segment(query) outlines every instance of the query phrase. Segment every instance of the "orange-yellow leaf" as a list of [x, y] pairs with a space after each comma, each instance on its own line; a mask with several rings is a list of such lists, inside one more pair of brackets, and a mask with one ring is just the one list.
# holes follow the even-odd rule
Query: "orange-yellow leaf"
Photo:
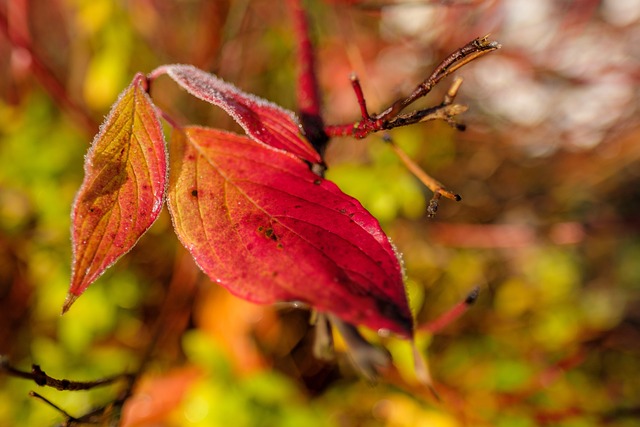
[[94, 140], [85, 160], [85, 177], [74, 204], [72, 215], [72, 237], [73, 253], [71, 285], [63, 311], [67, 310], [77, 297], [111, 265], [132, 248], [157, 218], [162, 208], [166, 184], [167, 166], [166, 149], [159, 120], [153, 104], [146, 92], [146, 79], [141, 73], [134, 77], [132, 83], [119, 97]]

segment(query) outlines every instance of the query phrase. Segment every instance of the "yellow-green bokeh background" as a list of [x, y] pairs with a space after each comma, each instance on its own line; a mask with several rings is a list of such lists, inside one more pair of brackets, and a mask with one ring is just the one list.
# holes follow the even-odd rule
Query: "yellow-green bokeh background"
[[[336, 140], [328, 151], [329, 176], [378, 218], [404, 256], [411, 306], [424, 324], [460, 301], [475, 286], [482, 288], [478, 302], [466, 315], [434, 336], [419, 332], [416, 343], [427, 357], [441, 402], [415, 385], [409, 344], [391, 337], [381, 341], [393, 354], [399, 374], [374, 386], [358, 378], [343, 355], [329, 364], [312, 359], [307, 318], [303, 312], [252, 305], [234, 298], [199, 275], [174, 236], [166, 211], [134, 250], [96, 282], [62, 318], [59, 313], [68, 287], [70, 263], [70, 208], [82, 178], [82, 161], [94, 131], [86, 122], [98, 124], [136, 71], [148, 72], [162, 63], [194, 63], [251, 92], [294, 110], [295, 95], [294, 42], [284, 2], [256, 0], [187, 1], [35, 0], [7, 3], [10, 31], [28, 32], [29, 43], [87, 120], [81, 121], [29, 65], [28, 52], [0, 37], [0, 331], [0, 352], [22, 370], [35, 363], [55, 378], [93, 380], [136, 369], [159, 324], [162, 331], [143, 379], [129, 425], [178, 426], [560, 426], [637, 425], [640, 414], [640, 190], [640, 160], [637, 86], [638, 49], [613, 53], [604, 49], [591, 60], [612, 64], [624, 109], [595, 88], [590, 99], [572, 105], [572, 90], [594, 87], [606, 71], [587, 68], [579, 40], [593, 33], [626, 46], [637, 40], [640, 20], [625, 22], [610, 1], [595, 2], [582, 16], [569, 6], [560, 16], [541, 23], [540, 35], [556, 34], [552, 40], [523, 41], [531, 11], [524, 2], [466, 2], [451, 7], [429, 4], [383, 8], [387, 2], [341, 2], [309, 2], [328, 123], [357, 120], [358, 108], [349, 85], [349, 72], [357, 70], [373, 112], [424, 79], [438, 60], [467, 41], [490, 31], [505, 47], [468, 68], [459, 98], [472, 108], [463, 118], [469, 130], [461, 135], [443, 123], [421, 124], [392, 132], [393, 137], [423, 168], [464, 197], [462, 202], [443, 201], [434, 221], [424, 214], [430, 195], [379, 138]], [[0, 426], [49, 426], [65, 420], [58, 412], [27, 394], [37, 391], [76, 417], [116, 398], [120, 385], [84, 392], [57, 392], [21, 379], [0, 376]], [[160, 80], [152, 93], [158, 104], [177, 117], [201, 124], [236, 129], [227, 117]], [[597, 128], [582, 107], [603, 103], [618, 114]], [[546, 112], [533, 115], [522, 102], [548, 95]], [[434, 28], [393, 27], [408, 13], [409, 23], [430, 18]], [[545, 60], [563, 48], [568, 51], [561, 66]], [[422, 105], [437, 104], [447, 83]], [[510, 87], [506, 70], [519, 70]]]

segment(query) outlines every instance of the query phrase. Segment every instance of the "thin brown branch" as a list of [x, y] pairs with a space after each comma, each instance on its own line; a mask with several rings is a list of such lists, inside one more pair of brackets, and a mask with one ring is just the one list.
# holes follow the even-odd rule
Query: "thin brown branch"
[[387, 120], [395, 116], [401, 111], [417, 100], [425, 96], [443, 79], [458, 69], [472, 61], [481, 57], [492, 51], [500, 48], [499, 44], [488, 40], [489, 35], [480, 38], [476, 38], [451, 54], [440, 63], [429, 77], [419, 85], [416, 88], [407, 98], [395, 102], [391, 107], [379, 114], [376, 118], [382, 120]]
[[436, 195], [440, 195], [455, 201], [461, 201], [461, 196], [445, 188], [444, 185], [429, 175], [421, 168], [387, 135], [382, 139], [388, 143], [395, 153], [410, 171], [426, 186]]
[[43, 396], [35, 392], [31, 391], [29, 395], [43, 402], [62, 414], [66, 419], [62, 426], [67, 427], [94, 425], [118, 425], [120, 418], [120, 413], [118, 410], [124, 402], [119, 400], [110, 404], [97, 408], [86, 414], [80, 417], [74, 417], [64, 410]]
[[39, 365], [33, 364], [31, 371], [22, 371], [12, 366], [6, 357], [2, 356], [0, 359], [0, 371], [5, 371], [8, 375], [20, 378], [32, 380], [38, 385], [54, 388], [63, 391], [68, 391], [89, 390], [98, 387], [109, 385], [117, 381], [128, 378], [132, 375], [130, 374], [122, 374], [94, 381], [76, 381], [64, 379], [57, 379], [48, 375], [41, 369]]
[[487, 36], [475, 39], [453, 52], [438, 65], [429, 77], [416, 87], [414, 91], [407, 97], [396, 101], [380, 114], [371, 117], [367, 111], [364, 97], [358, 81], [352, 78], [352, 83], [361, 111], [362, 119], [354, 123], [326, 126], [325, 133], [330, 136], [352, 136], [358, 138], [363, 138], [372, 133], [429, 120], [443, 119], [457, 128], [462, 129], [460, 125], [455, 124], [450, 118], [466, 110], [465, 106], [451, 104], [461, 84], [461, 80], [455, 80], [441, 104], [437, 106], [404, 114], [400, 114], [404, 109], [417, 100], [425, 96], [443, 79], [466, 64], [500, 48], [499, 43], [489, 41]]
[[67, 419], [68, 421], [71, 420], [75, 420], [75, 418], [58, 406], [43, 396], [33, 391], [29, 392], [30, 396], [42, 401], [53, 408], [57, 411], [64, 415]]
[[461, 114], [467, 111], [469, 107], [458, 104], [452, 104], [450, 105], [442, 104], [438, 106], [405, 114], [400, 114], [387, 122], [384, 123], [383, 130], [389, 130], [395, 128], [417, 123], [436, 120], [443, 120], [457, 128], [461, 126], [452, 121], [453, 116]]

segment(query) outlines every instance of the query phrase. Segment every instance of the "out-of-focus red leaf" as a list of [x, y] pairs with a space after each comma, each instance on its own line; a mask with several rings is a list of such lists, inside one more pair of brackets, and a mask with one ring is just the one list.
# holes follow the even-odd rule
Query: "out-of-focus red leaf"
[[260, 142], [275, 148], [284, 150], [312, 164], [323, 164], [322, 159], [320, 155], [303, 135], [300, 125], [293, 113], [265, 100], [243, 92], [234, 86], [210, 74], [190, 65], [166, 65], [158, 68], [150, 74], [154, 77], [165, 73], [193, 96], [222, 108], [246, 131], [249, 136]]
[[373, 329], [386, 328], [406, 337], [412, 335], [413, 324], [404, 289], [401, 266], [393, 247], [375, 219], [354, 199], [342, 193], [336, 185], [315, 175], [304, 162], [290, 154], [256, 142], [247, 137], [206, 128], [191, 127], [174, 132], [170, 149], [171, 163], [168, 196], [169, 207], [177, 234], [203, 271], [214, 281], [224, 286], [239, 297], [258, 303], [273, 303], [279, 301], [302, 301], [324, 312], [331, 312], [350, 323], [365, 325]]
[[145, 231], [151, 226], [161, 211], [166, 186], [167, 164], [166, 151], [160, 122], [153, 105], [145, 90], [146, 80], [142, 74], [137, 74], [130, 86], [119, 97], [97, 135], [85, 160], [85, 177], [74, 204], [72, 215], [73, 268], [69, 293], [63, 311], [67, 310], [77, 297], [113, 263], [132, 248]]

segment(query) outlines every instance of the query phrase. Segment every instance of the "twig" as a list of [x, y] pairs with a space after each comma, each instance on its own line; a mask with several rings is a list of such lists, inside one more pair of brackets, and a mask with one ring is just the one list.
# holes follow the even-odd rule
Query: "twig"
[[385, 135], [384, 139], [391, 147], [401, 160], [414, 175], [430, 189], [433, 193], [442, 195], [452, 200], [457, 201], [461, 201], [461, 196], [452, 192], [444, 187], [444, 185], [430, 176], [423, 170], [396, 144], [395, 144], [391, 138]]
[[30, 372], [26, 371], [22, 371], [12, 366], [5, 356], [0, 356], [0, 371], [3, 371], [12, 376], [25, 379], [33, 380], [37, 385], [42, 386], [51, 387], [61, 391], [68, 391], [89, 390], [98, 387], [109, 385], [117, 381], [131, 377], [133, 374], [122, 374], [94, 381], [74, 381], [65, 379], [59, 380], [48, 375], [41, 369], [39, 365], [33, 364]]
[[30, 396], [42, 401], [56, 410], [61, 413], [69, 420], [77, 420], [72, 416], [64, 410], [43, 396], [33, 391], [30, 391], [29, 394]]
[[382, 130], [389, 130], [394, 128], [422, 122], [437, 120], [442, 120], [459, 130], [464, 130], [465, 127], [454, 122], [453, 117], [467, 111], [468, 107], [463, 105], [455, 104], [449, 105], [444, 103], [437, 106], [422, 110], [420, 110], [405, 114], [400, 114], [386, 122], [382, 126]]
[[418, 328], [419, 330], [423, 330], [435, 334], [457, 319], [467, 311], [472, 304], [473, 306], [479, 295], [479, 287], [475, 287], [465, 298], [464, 300], [459, 302], [446, 312], [432, 321]]
[[[462, 83], [462, 78], [457, 78], [453, 82], [440, 105], [428, 109], [416, 111], [411, 113], [398, 115], [393, 119], [382, 124], [382, 129], [388, 129], [409, 124], [431, 120], [442, 119], [459, 130], [464, 130], [464, 126], [455, 122], [452, 117], [466, 111], [467, 107], [453, 103]], [[443, 184], [430, 176], [405, 153], [392, 139], [390, 135], [384, 134], [381, 139], [388, 144], [407, 168], [411, 172], [426, 186], [434, 193], [427, 209], [428, 217], [434, 217], [439, 207], [439, 201], [442, 196], [455, 201], [461, 201], [461, 196], [445, 188]], [[357, 76], [351, 75], [352, 86], [359, 104], [363, 123], [376, 123], [368, 112], [362, 89]]]
[[391, 107], [379, 114], [376, 118], [380, 120], [386, 120], [396, 115], [405, 108], [417, 100], [427, 95], [441, 80], [468, 63], [483, 56], [492, 51], [501, 47], [497, 42], [491, 42], [488, 40], [489, 34], [483, 37], [477, 38], [468, 43], [451, 54], [436, 67], [431, 76], [421, 83], [408, 97], [403, 100], [396, 101]]
[[350, 77], [352, 87], [356, 95], [357, 100], [360, 107], [361, 117], [365, 120], [371, 120], [371, 116], [369, 114], [361, 85], [357, 76], [354, 72]]
[[456, 80], [449, 90], [443, 102], [437, 106], [404, 114], [399, 113], [420, 98], [425, 96], [443, 79], [466, 64], [483, 56], [501, 47], [497, 42], [489, 42], [488, 35], [473, 40], [451, 54], [437, 66], [431, 75], [420, 84], [416, 88], [408, 97], [396, 101], [380, 114], [374, 115], [369, 114], [358, 79], [352, 76], [351, 80], [361, 111], [362, 119], [354, 123], [326, 126], [324, 130], [329, 137], [336, 136], [351, 136], [362, 139], [371, 133], [429, 120], [442, 119], [460, 129], [462, 128], [452, 122], [451, 117], [465, 111], [466, 107], [451, 103], [460, 86], [461, 81]]
[[[42, 401], [62, 414], [67, 419], [62, 425], [63, 427], [84, 426], [88, 424], [93, 425], [113, 425], [114, 417], [114, 411], [119, 408], [116, 404], [122, 405], [122, 403], [118, 401], [96, 409], [80, 417], [74, 417], [64, 410], [43, 396], [35, 392], [31, 391], [28, 395]], [[116, 422], [120, 422], [119, 412], [116, 417]]]

